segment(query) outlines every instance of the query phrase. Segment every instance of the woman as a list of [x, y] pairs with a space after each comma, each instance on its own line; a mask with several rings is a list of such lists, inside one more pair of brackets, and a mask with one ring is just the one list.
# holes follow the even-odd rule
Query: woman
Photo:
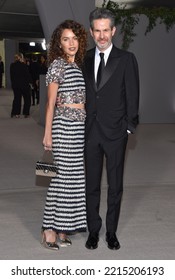
[[14, 94], [14, 99], [12, 105], [11, 118], [20, 118], [21, 111], [22, 97], [23, 97], [24, 102], [23, 106], [23, 110], [22, 112], [25, 118], [28, 118], [30, 114], [31, 98], [30, 86], [32, 82], [30, 74], [27, 66], [24, 62], [24, 58], [22, 53], [17, 53], [19, 54], [15, 54], [15, 62], [11, 63], [10, 68], [10, 75], [12, 87]]
[[[60, 245], [65, 247], [71, 245], [71, 241], [66, 235], [86, 230], [85, 182], [83, 153], [84, 155], [84, 131], [85, 111], [84, 107], [85, 99], [85, 85], [81, 69], [87, 45], [87, 35], [83, 26], [72, 20], [66, 20], [57, 27], [52, 35], [48, 53], [48, 60], [49, 66], [46, 78], [46, 83], [48, 87], [48, 97], [46, 109], [46, 116], [45, 131], [43, 141], [44, 149], [53, 152], [54, 159], [58, 167], [57, 176], [52, 178], [48, 191], [46, 200], [42, 230], [42, 243], [44, 247], [58, 251]], [[59, 100], [59, 106], [55, 107], [57, 97]], [[57, 244], [57, 238], [59, 241], [59, 245]]]

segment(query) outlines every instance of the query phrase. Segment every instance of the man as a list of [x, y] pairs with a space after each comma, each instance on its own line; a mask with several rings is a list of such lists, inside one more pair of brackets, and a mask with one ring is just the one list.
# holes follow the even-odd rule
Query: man
[[[86, 86], [86, 93], [87, 97], [86, 104], [86, 135], [85, 156], [87, 200], [87, 216], [89, 235], [86, 244], [86, 248], [95, 250], [98, 246], [99, 236], [99, 232], [102, 225], [102, 220], [99, 214], [100, 200], [100, 187], [104, 155], [106, 158], [106, 163], [108, 186], [107, 208], [106, 221], [106, 238], [108, 249], [119, 249], [120, 245], [116, 235], [119, 218], [121, 202], [123, 190], [123, 175], [125, 152], [129, 133], [134, 133], [138, 122], [139, 86], [138, 65], [135, 57], [132, 53], [116, 48], [112, 43], [112, 38], [116, 31], [114, 15], [108, 10], [103, 8], [97, 8], [90, 13], [90, 33], [94, 40], [96, 47], [88, 51], [86, 57], [83, 68], [84, 75]], [[99, 53], [104, 53], [102, 76], [100, 81], [97, 73], [100, 62], [100, 57]]]
[[45, 55], [41, 55], [40, 60], [40, 69], [39, 74], [42, 75], [46, 75], [48, 69], [47, 65], [47, 61]]
[[35, 105], [35, 97], [37, 101], [37, 104], [39, 104], [39, 81], [40, 69], [40, 65], [39, 63], [36, 55], [33, 55], [32, 58], [31, 65], [30, 63], [29, 69], [31, 74], [32, 80], [33, 81], [32, 84], [32, 105]]
[[2, 88], [2, 82], [4, 71], [4, 64], [2, 60], [2, 58], [0, 55], [0, 88]]

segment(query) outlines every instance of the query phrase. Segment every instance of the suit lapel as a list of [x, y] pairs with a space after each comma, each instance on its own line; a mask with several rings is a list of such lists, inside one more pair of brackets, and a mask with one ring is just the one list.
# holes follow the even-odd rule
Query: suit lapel
[[95, 82], [94, 71], [94, 66], [95, 52], [95, 48], [92, 49], [89, 54], [87, 59], [86, 60], [86, 70], [85, 70], [88, 77], [88, 81], [90, 86], [93, 87], [93, 90], [98, 91], [105, 85], [112, 75], [117, 67], [120, 59], [117, 48], [114, 45], [113, 47], [110, 54], [105, 68], [103, 74], [102, 79], [98, 88], [98, 90]]
[[118, 53], [117, 52], [117, 48], [113, 46], [113, 47], [110, 54], [105, 68], [103, 74], [101, 81], [98, 88], [98, 91], [105, 85], [110, 78], [111, 76], [114, 72], [118, 65], [119, 61]]

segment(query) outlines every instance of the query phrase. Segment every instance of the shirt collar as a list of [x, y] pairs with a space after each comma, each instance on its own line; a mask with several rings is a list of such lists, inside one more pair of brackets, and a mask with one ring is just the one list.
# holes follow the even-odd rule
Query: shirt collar
[[[102, 53], [104, 53], [104, 59], [107, 60], [112, 49], [113, 45], [112, 42], [111, 45]], [[98, 54], [101, 52], [103, 51], [100, 51], [96, 46], [96, 55], [100, 55]]]

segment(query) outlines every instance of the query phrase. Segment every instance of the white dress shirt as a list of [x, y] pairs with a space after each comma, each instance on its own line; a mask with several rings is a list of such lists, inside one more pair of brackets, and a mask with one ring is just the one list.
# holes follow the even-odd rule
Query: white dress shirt
[[[101, 59], [99, 53], [101, 53], [101, 51], [98, 51], [100, 50], [96, 47], [95, 55], [94, 68], [95, 82], [97, 78], [97, 75], [98, 69], [100, 62]], [[104, 57], [105, 65], [106, 65], [108, 58], [112, 48], [113, 44], [112, 44], [107, 48], [109, 49], [107, 49], [102, 53], [104, 53]]]

